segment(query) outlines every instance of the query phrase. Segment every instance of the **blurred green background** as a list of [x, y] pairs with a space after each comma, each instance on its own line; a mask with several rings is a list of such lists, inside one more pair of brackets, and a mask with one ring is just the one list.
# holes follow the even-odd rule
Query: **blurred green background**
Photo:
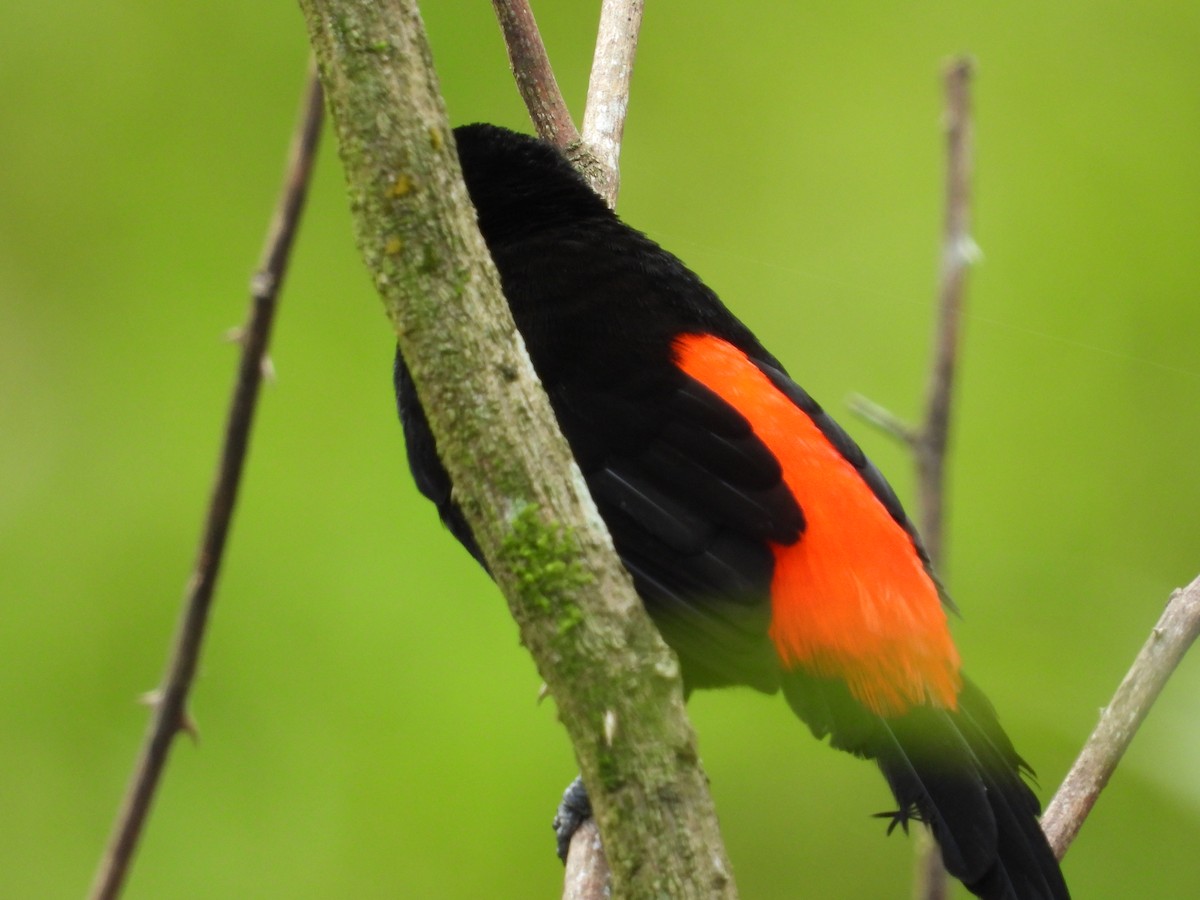
[[[655, 0], [647, 11], [623, 156], [622, 214], [688, 261], [855, 433], [906, 498], [913, 484], [905, 452], [843, 411], [852, 391], [914, 418], [924, 387], [941, 209], [940, 65], [954, 52], [978, 57], [975, 234], [987, 258], [972, 274], [952, 465], [948, 582], [964, 613], [955, 630], [970, 672], [986, 688], [1049, 798], [1174, 587], [1200, 572], [1200, 358], [1200, 246], [1200, 6], [1192, 2], [734, 4]], [[141, 738], [147, 713], [134, 700], [158, 681], [194, 551], [236, 356], [221, 334], [241, 320], [305, 70], [305, 26], [293, 4], [48, 1], [8, 6], [0, 68], [0, 668], [0, 897], [78, 897], [86, 889]], [[558, 793], [575, 772], [570, 750], [500, 598], [411, 487], [390, 392], [390, 331], [353, 248], [338, 159], [327, 142], [285, 292], [272, 352], [279, 379], [266, 390], [193, 706], [203, 740], [177, 745], [129, 886], [128, 897], [553, 897], [561, 881], [548, 824]], [[912, 845], [868, 816], [892, 803], [873, 768], [815, 743], [778, 700], [737, 691], [700, 696], [690, 705], [744, 897], [907, 897]], [[1167, 689], [1065, 863], [1078, 898], [1193, 897], [1200, 868], [1200, 660], [1188, 659]], [[429, 0], [424, 11], [452, 118], [527, 127], [488, 2]], [[565, 92], [580, 114], [598, 2], [534, 3]]]

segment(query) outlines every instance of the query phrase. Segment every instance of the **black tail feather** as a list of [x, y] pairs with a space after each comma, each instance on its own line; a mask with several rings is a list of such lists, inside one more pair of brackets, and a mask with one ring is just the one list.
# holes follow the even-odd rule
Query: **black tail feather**
[[[960, 697], [960, 708], [953, 718], [975, 754], [998, 827], [998, 857], [1014, 881], [1014, 897], [1068, 897], [1068, 892], [1058, 864], [1037, 819], [1041, 809], [1037, 798], [1021, 777], [1023, 772], [1032, 775], [1032, 770], [1018, 755], [1000, 728], [991, 704], [973, 684], [967, 681]], [[987, 897], [984, 883], [978, 888], [968, 884], [978, 895]]]
[[974, 881], [992, 864], [993, 848], [997, 842], [996, 823], [992, 817], [977, 814], [988, 802], [986, 789], [974, 772], [964, 766], [932, 765], [933, 760], [965, 760], [970, 753], [958, 733], [940, 716], [922, 716], [923, 722], [901, 720], [891, 723], [879, 720], [883, 736], [875, 758], [901, 807], [914, 807], [920, 820], [930, 827], [941, 848], [946, 869], [965, 882]]
[[1066, 900], [1070, 897], [1057, 863], [1038, 822], [1039, 803], [1021, 775], [1029, 769], [1002, 731], [991, 706], [974, 685], [965, 682], [956, 711], [925, 707], [886, 720], [867, 711], [842, 684], [792, 672], [784, 680], [784, 692], [791, 706], [819, 737], [830, 735], [833, 746], [876, 761], [900, 806], [891, 826], [915, 818], [929, 825], [940, 847], [947, 871], [983, 900]]

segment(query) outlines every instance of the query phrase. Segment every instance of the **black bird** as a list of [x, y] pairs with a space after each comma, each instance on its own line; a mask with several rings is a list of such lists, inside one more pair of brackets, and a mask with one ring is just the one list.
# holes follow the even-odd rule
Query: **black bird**
[[[1030, 771], [1002, 729], [990, 702], [963, 674], [947, 625], [948, 603], [910, 519], [885, 479], [851, 439], [693, 272], [647, 237], [621, 222], [556, 149], [536, 139], [478, 123], [454, 130], [464, 178], [518, 328], [567, 440], [642, 600], [681, 663], [686, 690], [739, 684], [782, 694], [815, 736], [878, 765], [899, 804], [888, 829], [915, 819], [930, 825], [949, 871], [980, 897], [996, 900], [1066, 900], [1068, 890], [1038, 822], [1039, 803], [1021, 776]], [[395, 385], [411, 468], [420, 491], [435, 503], [442, 520], [481, 564], [483, 558], [457, 505], [403, 359], [396, 355]]]

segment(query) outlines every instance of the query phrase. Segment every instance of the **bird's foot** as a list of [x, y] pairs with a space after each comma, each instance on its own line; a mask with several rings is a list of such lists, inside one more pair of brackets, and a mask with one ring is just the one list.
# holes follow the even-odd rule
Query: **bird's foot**
[[890, 820], [886, 833], [889, 837], [898, 825], [907, 836], [909, 832], [909, 821], [925, 822], [915, 804], [895, 811], [876, 813], [872, 817]]
[[573, 835], [583, 822], [592, 817], [592, 808], [581, 776], [577, 776], [567, 788], [559, 805], [553, 823], [553, 827], [557, 837], [557, 854], [565, 864]]

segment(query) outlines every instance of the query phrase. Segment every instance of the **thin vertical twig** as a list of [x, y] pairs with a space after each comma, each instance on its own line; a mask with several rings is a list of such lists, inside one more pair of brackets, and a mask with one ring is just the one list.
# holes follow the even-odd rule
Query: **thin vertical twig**
[[[862, 397], [851, 398], [851, 410], [906, 444], [912, 451], [917, 472], [918, 524], [925, 547], [935, 568], [940, 568], [943, 561], [945, 507], [945, 467], [950, 428], [954, 380], [961, 345], [961, 325], [967, 271], [976, 256], [970, 233], [970, 184], [972, 164], [970, 86], [973, 64], [968, 56], [953, 59], [944, 71], [946, 158], [942, 247], [934, 341], [923, 422], [917, 427], [909, 426], [884, 408]], [[914, 895], [921, 900], [945, 900], [949, 884], [938, 847], [932, 840], [923, 840], [918, 847], [918, 862]]]
[[593, 819], [588, 819], [581, 824], [572, 837], [566, 862], [562, 900], [607, 900], [611, 893], [611, 878], [598, 827]]
[[539, 135], [561, 149], [580, 142], [580, 135], [572, 119], [556, 79], [528, 0], [492, 0], [492, 4], [501, 27], [515, 81]]
[[967, 272], [976, 255], [970, 232], [970, 183], [972, 167], [972, 141], [970, 111], [970, 85], [972, 62], [963, 56], [953, 61], [944, 74], [946, 147], [945, 208], [936, 336], [927, 392], [925, 421], [914, 447], [918, 470], [919, 518], [926, 548], [936, 565], [942, 561], [945, 504], [944, 471], [949, 434], [952, 397], [960, 345], [960, 334]]
[[961, 325], [967, 271], [978, 255], [970, 233], [970, 183], [972, 164], [970, 89], [972, 62], [967, 56], [953, 59], [944, 72], [946, 155], [945, 193], [941, 261], [932, 358], [926, 392], [925, 414], [919, 426], [910, 426], [886, 409], [862, 396], [850, 397], [850, 408], [859, 416], [909, 446], [917, 467], [918, 525], [926, 549], [936, 568], [943, 560], [945, 497], [945, 463], [949, 438], [954, 381], [961, 344]]
[[1185, 588], [1174, 593], [1166, 608], [1107, 707], [1102, 711], [1101, 718], [1044, 814], [1042, 824], [1056, 857], [1061, 860], [1079, 831], [1158, 695], [1200, 633], [1200, 576]]
[[242, 350], [237, 378], [228, 412], [225, 436], [194, 569], [187, 586], [184, 609], [162, 685], [150, 695], [154, 712], [138, 761], [89, 894], [92, 900], [108, 900], [119, 897], [175, 737], [182, 731], [195, 733], [187, 714], [187, 699], [196, 671], [248, 445], [275, 308], [309, 184], [323, 115], [323, 94], [314, 66], [310, 64], [304, 100], [292, 143], [281, 196], [269, 228], [260, 266], [252, 281], [249, 320], [240, 335]]
[[611, 181], [601, 193], [614, 207], [619, 189], [619, 159], [628, 105], [633, 68], [644, 7], [644, 0], [603, 0], [582, 128], [583, 141], [610, 174]]
[[[934, 354], [927, 387], [925, 421], [912, 445], [918, 473], [918, 517], [925, 546], [935, 567], [940, 567], [943, 561], [945, 506], [945, 464], [949, 435], [954, 381], [961, 342], [960, 336], [967, 270], [973, 259], [969, 249], [974, 246], [970, 234], [970, 179], [972, 167], [970, 100], [971, 60], [963, 56], [952, 61], [944, 73], [946, 158], [943, 240]], [[937, 842], [926, 839], [921, 847], [915, 895], [926, 900], [944, 900], [948, 895], [948, 877]]]

